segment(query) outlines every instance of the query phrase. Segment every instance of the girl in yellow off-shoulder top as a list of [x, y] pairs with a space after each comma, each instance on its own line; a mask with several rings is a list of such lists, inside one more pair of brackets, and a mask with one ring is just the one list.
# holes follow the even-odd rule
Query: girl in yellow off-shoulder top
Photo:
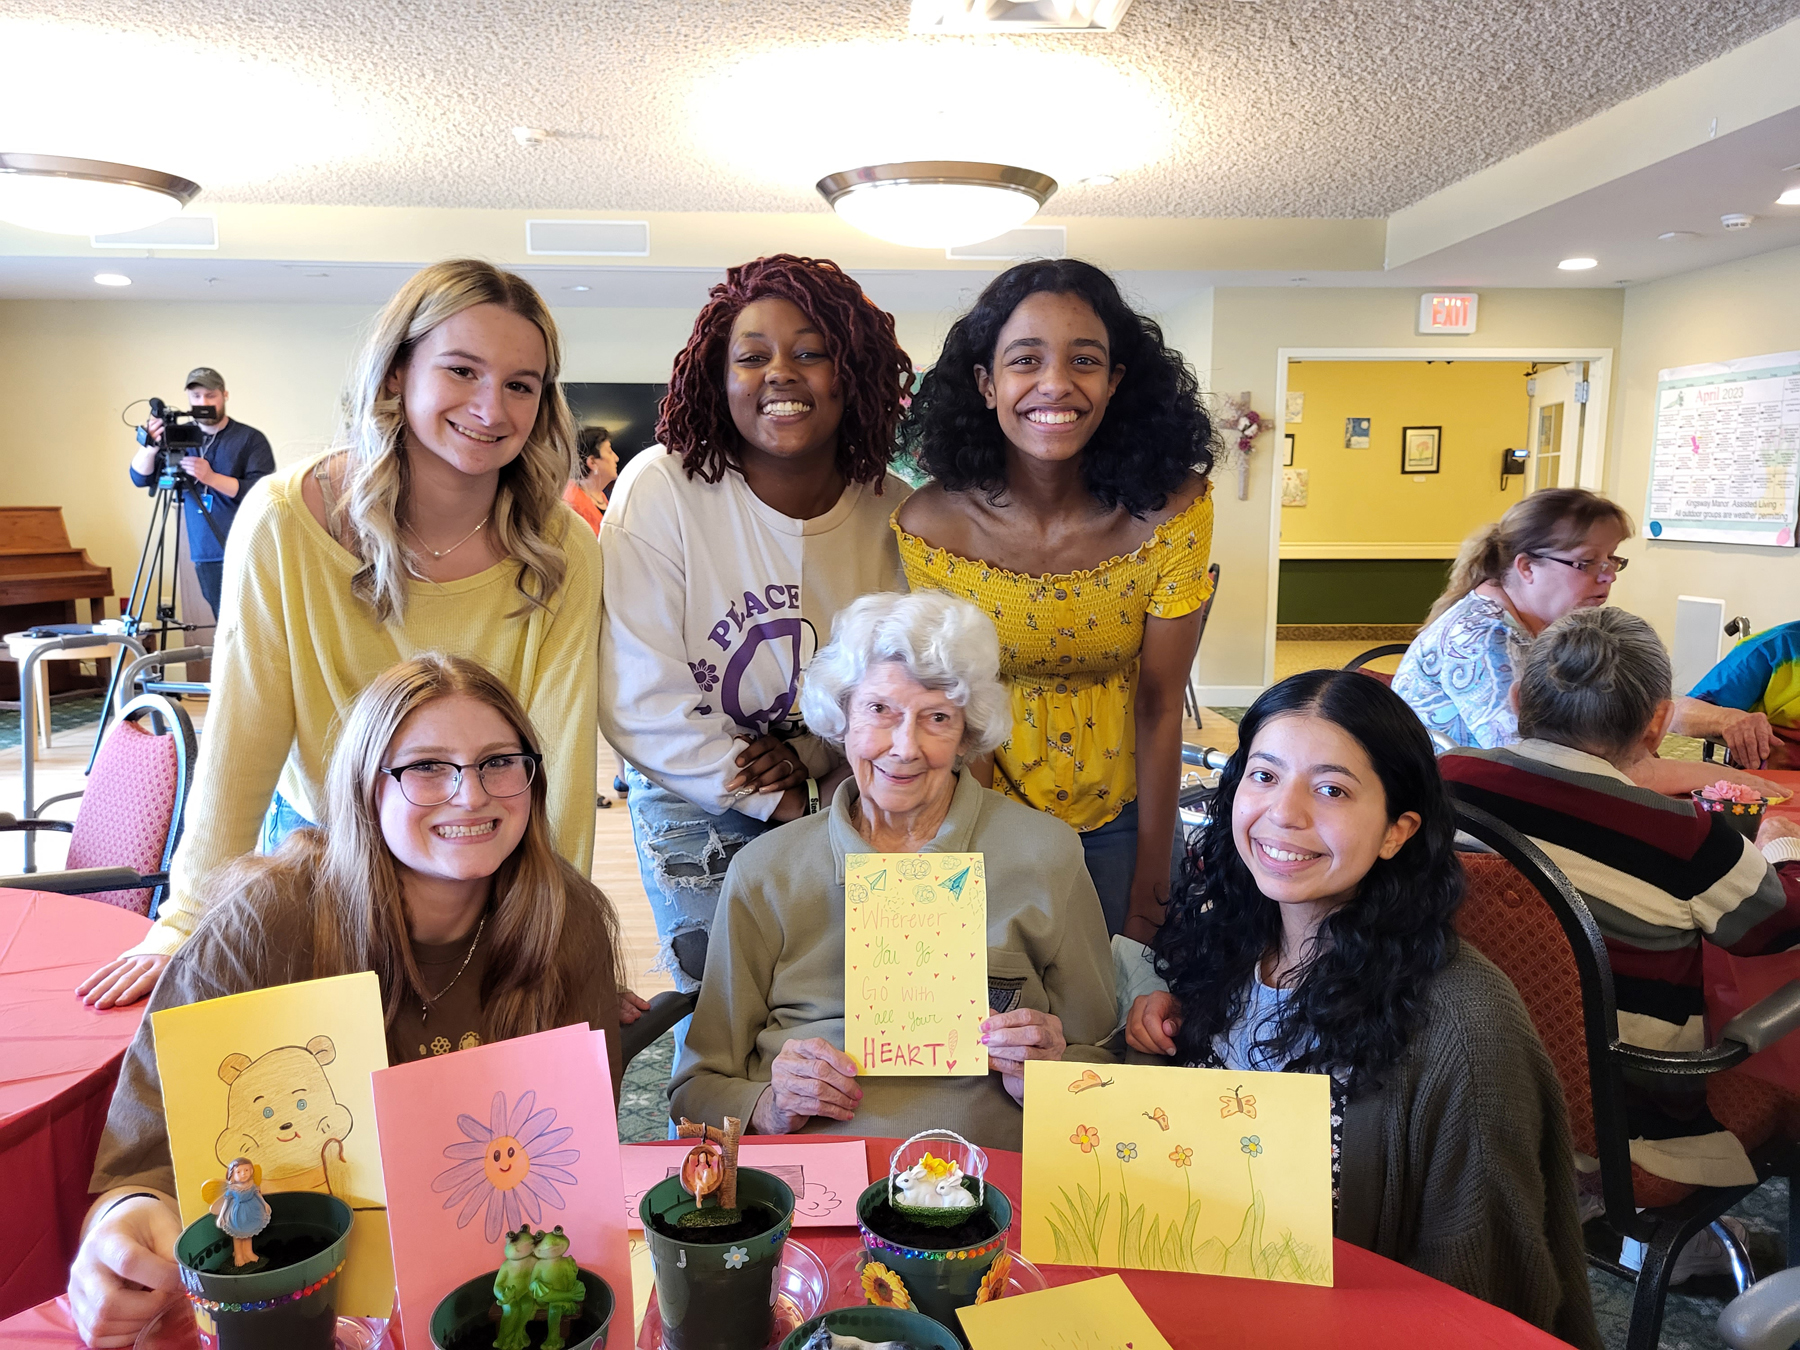
[[1183, 695], [1207, 596], [1213, 506], [1207, 485], [1211, 432], [1195, 378], [1152, 321], [1132, 312], [1107, 274], [1083, 262], [1024, 263], [997, 278], [948, 334], [941, 357], [917, 393], [904, 431], [908, 444], [935, 481], [908, 500], [892, 518], [908, 583], [968, 597], [995, 621], [1015, 706], [1012, 738], [993, 756], [992, 786], [1077, 828], [1111, 932], [1147, 944], [1155, 934], [1180, 852], [1177, 819]]

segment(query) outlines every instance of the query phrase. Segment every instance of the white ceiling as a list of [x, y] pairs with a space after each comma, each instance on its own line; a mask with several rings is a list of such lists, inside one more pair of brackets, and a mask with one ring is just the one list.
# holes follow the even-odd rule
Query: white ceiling
[[[382, 304], [422, 264], [325, 262], [299, 263], [187, 257], [77, 258], [0, 256], [0, 297], [11, 299], [126, 299], [187, 302], [234, 301], [332, 303], [373, 307]], [[539, 288], [554, 308], [670, 308], [696, 311], [706, 300], [708, 289], [723, 278], [723, 269], [650, 267], [514, 266], [510, 268]], [[981, 289], [1005, 264], [995, 264], [994, 270], [854, 269], [854, 274], [875, 303], [895, 313], [957, 313], [967, 308]], [[1120, 271], [1114, 274], [1125, 292], [1153, 312], [1167, 312], [1221, 278], [1205, 272]], [[101, 270], [129, 275], [130, 288], [101, 288], [92, 279]], [[1263, 284], [1279, 284], [1272, 273]]]
[[[214, 202], [649, 211], [824, 211], [811, 185], [822, 172], [893, 157], [994, 158], [1047, 170], [1066, 182], [1050, 208], [1057, 216], [1382, 217], [1800, 15], [1800, 0], [1139, 0], [1115, 35], [991, 39], [909, 37], [905, 0], [109, 0], [104, 14], [60, 0], [0, 0], [2, 147], [144, 161], [198, 178]], [[557, 139], [525, 149], [509, 133], [516, 124], [549, 128]], [[1080, 186], [1074, 176], [1116, 172], [1112, 187]]]

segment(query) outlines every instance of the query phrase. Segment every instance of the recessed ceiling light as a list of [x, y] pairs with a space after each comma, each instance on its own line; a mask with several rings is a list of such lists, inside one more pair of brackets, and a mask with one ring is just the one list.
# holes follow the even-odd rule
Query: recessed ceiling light
[[123, 287], [132, 284], [130, 278], [124, 274], [104, 272], [95, 275], [93, 279], [96, 284], [111, 287]]
[[1800, 206], [1800, 187], [1794, 187], [1783, 191], [1776, 200], [1776, 204], [1786, 206]]
[[1685, 243], [1701, 237], [1695, 231], [1675, 230], [1659, 234], [1658, 241], [1668, 243]]
[[591, 290], [591, 286], [584, 284], [572, 284], [563, 288], [566, 290], [576, 292], [586, 292]]
[[1057, 188], [1056, 180], [1033, 170], [998, 164], [960, 161], [920, 161], [869, 166], [835, 173], [819, 180], [815, 187], [841, 218], [856, 228], [892, 243], [921, 248], [951, 247], [991, 239], [1030, 220]]
[[164, 172], [115, 163], [53, 155], [0, 152], [0, 219], [30, 229], [53, 233], [95, 235], [122, 233], [148, 226], [180, 212], [200, 192], [199, 184]]
[[1595, 268], [1598, 264], [1596, 259], [1589, 257], [1571, 257], [1563, 260], [1558, 264], [1559, 270], [1572, 271], [1581, 271]]

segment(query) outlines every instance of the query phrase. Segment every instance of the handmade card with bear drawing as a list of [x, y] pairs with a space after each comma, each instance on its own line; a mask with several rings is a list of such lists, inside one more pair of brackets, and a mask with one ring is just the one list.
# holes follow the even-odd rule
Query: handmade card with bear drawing
[[370, 1075], [388, 1065], [378, 978], [371, 972], [264, 989], [156, 1012], [151, 1017], [177, 1191], [184, 1226], [208, 1210], [201, 1190], [239, 1156], [261, 1167], [263, 1193], [306, 1190], [337, 1195], [355, 1214], [337, 1309], [348, 1316], [388, 1317], [392, 1310], [394, 1277], [389, 1245], [385, 1194]]

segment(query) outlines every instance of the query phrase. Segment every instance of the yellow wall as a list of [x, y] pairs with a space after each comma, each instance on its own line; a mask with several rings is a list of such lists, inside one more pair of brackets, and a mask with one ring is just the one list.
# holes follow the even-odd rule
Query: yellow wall
[[[1511, 478], [1505, 491], [1499, 487], [1500, 450], [1523, 444], [1529, 406], [1524, 383], [1529, 364], [1491, 361], [1308, 362], [1289, 363], [1288, 391], [1305, 395], [1302, 421], [1281, 428], [1295, 437], [1294, 467], [1309, 472], [1309, 505], [1282, 510], [1282, 545], [1374, 544], [1441, 545], [1451, 557], [1458, 543], [1477, 526], [1496, 518], [1521, 495], [1522, 476]], [[1408, 426], [1442, 426], [1440, 472], [1407, 476], [1400, 472], [1402, 429]], [[1371, 418], [1369, 449], [1345, 449], [1343, 424], [1348, 417]]]
[[[1623, 298], [1619, 292], [1588, 289], [1498, 289], [1481, 291], [1479, 332], [1467, 337], [1417, 336], [1418, 289], [1220, 288], [1214, 292], [1209, 389], [1233, 392], [1249, 389], [1255, 409], [1274, 417], [1277, 352], [1282, 348], [1403, 348], [1454, 355], [1470, 348], [1618, 348]], [[1221, 586], [1199, 657], [1201, 696], [1226, 704], [1245, 702], [1263, 687], [1265, 642], [1274, 622], [1270, 592], [1270, 490], [1279, 491], [1280, 468], [1274, 428], [1257, 445], [1250, 472], [1248, 501], [1236, 499], [1235, 472], [1220, 473], [1213, 556], [1222, 566]]]
[[1791, 248], [1627, 289], [1620, 380], [1612, 408], [1612, 440], [1618, 451], [1608, 460], [1607, 491], [1633, 514], [1641, 531], [1623, 550], [1633, 561], [1614, 586], [1613, 602], [1650, 620], [1666, 641], [1672, 639], [1677, 595], [1684, 594], [1724, 599], [1728, 615], [1747, 614], [1757, 628], [1800, 618], [1800, 549], [1652, 540], [1642, 534], [1647, 496], [1657, 376], [1661, 369], [1800, 349], [1800, 248]]

